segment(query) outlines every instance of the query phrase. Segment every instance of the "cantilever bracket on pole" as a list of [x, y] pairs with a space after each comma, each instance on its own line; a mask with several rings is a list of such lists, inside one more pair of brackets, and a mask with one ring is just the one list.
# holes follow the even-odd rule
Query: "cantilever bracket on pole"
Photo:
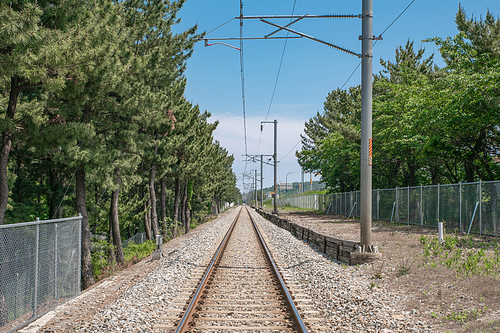
[[356, 52], [350, 50], [331, 43], [321, 40], [306, 34], [297, 31], [289, 28], [285, 26], [281, 26], [277, 24], [271, 22], [264, 19], [260, 19], [261, 22], [277, 27], [284, 30], [298, 35], [321, 43], [349, 54], [357, 56], [359, 58], [361, 58], [361, 54], [355, 53]]
[[[205, 46], [208, 46], [216, 44], [220, 44], [232, 47], [237, 49], [236, 47], [223, 43], [216, 43], [208, 44], [208, 41], [237, 40], [257, 40], [264, 39], [268, 40], [275, 39], [286, 39], [307, 38], [355, 56], [361, 58], [362, 55], [343, 47], [319, 39], [301, 32], [288, 28], [293, 24], [303, 19], [308, 18], [362, 18], [362, 14], [338, 14], [312, 15], [307, 14], [303, 15], [267, 15], [247, 16], [241, 15], [234, 18], [239, 20], [248, 19], [257, 19], [264, 23], [274, 26], [278, 29], [262, 37], [233, 37], [211, 38], [201, 38], [197, 39], [205, 41]], [[293, 19], [295, 20], [285, 25], [281, 25], [268, 21], [268, 19]], [[292, 33], [298, 36], [271, 37], [275, 34], [284, 30]]]
[[[284, 26], [284, 27], [288, 27], [297, 22], [301, 20], [307, 16], [308, 15], [305, 15], [295, 20]], [[285, 28], [280, 28], [276, 30], [265, 36], [263, 37], [267, 39], [268, 38], [274, 34], [284, 29]], [[262, 19], [261, 20], [262, 22]]]
[[[250, 159], [246, 159], [245, 161], [249, 161], [256, 162], [256, 161], [260, 162], [261, 160], [261, 159], [257, 157], [262, 155], [260, 155], [255, 155], [254, 156], [250, 155], [243, 155], [241, 156], [245, 156]], [[274, 164], [267, 162], [263, 160], [262, 161], [262, 163], [272, 166], [274, 165]], [[261, 156], [271, 157], [274, 155], [263, 155]]]

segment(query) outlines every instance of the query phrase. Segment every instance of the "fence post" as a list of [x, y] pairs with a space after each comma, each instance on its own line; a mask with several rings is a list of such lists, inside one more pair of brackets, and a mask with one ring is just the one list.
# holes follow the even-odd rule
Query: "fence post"
[[459, 219], [459, 224], [460, 232], [462, 232], [462, 183], [460, 180], [459, 185]]
[[422, 227], [423, 225], [423, 187], [424, 186], [420, 185], [420, 223]]
[[380, 220], [379, 210], [380, 194], [380, 189], [377, 189], [377, 219]]
[[407, 189], [407, 216], [408, 226], [410, 223], [410, 195], [409, 190], [410, 188], [408, 184]]
[[36, 233], [35, 254], [35, 277], [34, 294], [33, 309], [33, 313], [32, 317], [35, 318], [36, 316], [37, 308], [38, 280], [39, 252], [39, 228], [40, 224], [39, 223], [40, 220], [37, 216], [36, 221], [38, 222], [36, 225]]
[[57, 261], [58, 249], [58, 223], [55, 223], [55, 248], [54, 253], [55, 251], [54, 270], [54, 298], [57, 304], [58, 299], [58, 295], [57, 274], [57, 267], [58, 259]]
[[399, 200], [398, 191], [398, 187], [396, 187], [396, 198], [395, 203], [396, 201], [395, 216], [395, 221], [398, 222], [399, 222]]
[[440, 217], [439, 213], [440, 209], [440, 185], [438, 182], [438, 188], [437, 186], [438, 191], [437, 204], [437, 222], [439, 222], [439, 217]]
[[479, 230], [480, 228], [479, 233], [481, 236], [482, 232], [482, 182], [480, 179], [479, 184]]
[[81, 290], [81, 260], [82, 256], [81, 255], [82, 235], [82, 226], [83, 218], [81, 214], [82, 213], [79, 213], [79, 217], [80, 217], [79, 221], [78, 236], [78, 259], [79, 259], [77, 263], [78, 271], [78, 290], [77, 294], [79, 295]]

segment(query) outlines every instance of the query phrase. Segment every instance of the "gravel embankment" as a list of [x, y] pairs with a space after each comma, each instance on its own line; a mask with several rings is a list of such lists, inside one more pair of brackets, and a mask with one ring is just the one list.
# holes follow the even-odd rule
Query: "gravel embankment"
[[221, 237], [225, 234], [238, 209], [234, 209], [231, 213], [222, 217], [211, 227], [196, 235], [185, 240], [174, 250], [167, 254], [158, 268], [149, 273], [145, 278], [139, 281], [115, 302], [110, 304], [97, 314], [93, 320], [80, 328], [79, 332], [107, 332], [111, 331], [115, 332], [136, 331], [142, 332], [154, 330], [156, 324], [165, 324], [164, 318], [166, 314], [177, 315], [176, 309], [182, 308], [182, 305], [176, 303], [180, 294], [187, 285], [188, 281], [199, 274], [194, 272], [203, 268], [211, 258]]
[[413, 317], [409, 311], [405, 311], [402, 305], [404, 295], [391, 294], [386, 289], [375, 287], [371, 288], [368, 280], [359, 272], [357, 267], [349, 267], [335, 261], [330, 260], [307, 244], [295, 238], [288, 232], [274, 225], [253, 211], [252, 215], [258, 224], [270, 249], [288, 283], [299, 285], [303, 293], [308, 295], [315, 308], [325, 320], [319, 324], [328, 327], [330, 332], [429, 332], [433, 329], [427, 324]]
[[[269, 247], [288, 284], [293, 285], [292, 293], [296, 294], [298, 304], [305, 304], [306, 312], [313, 313], [310, 317], [311, 331], [334, 332], [425, 332], [432, 331], [426, 323], [418, 321], [410, 312], [404, 310], [402, 305], [405, 295], [392, 294], [382, 288], [370, 288], [370, 281], [363, 277], [357, 267], [347, 267], [338, 262], [333, 262], [303, 242], [295, 238], [288, 232], [275, 226], [252, 210], [252, 215], [257, 221]], [[240, 208], [228, 212], [204, 229], [187, 237], [181, 242], [165, 251], [163, 260], [142, 278], [137, 278], [111, 301], [105, 302], [92, 296], [86, 301], [80, 301], [95, 309], [100, 306], [89, 319], [79, 321], [54, 332], [165, 332], [172, 328], [194, 287], [234, 218]], [[65, 321], [64, 317], [78, 308], [55, 310], [55, 316], [60, 321]]]

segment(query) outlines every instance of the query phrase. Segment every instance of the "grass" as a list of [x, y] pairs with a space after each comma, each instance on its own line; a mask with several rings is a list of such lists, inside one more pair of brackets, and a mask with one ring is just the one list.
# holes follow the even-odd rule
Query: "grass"
[[[110, 262], [109, 255], [109, 251], [114, 247], [106, 241], [100, 240], [93, 243], [93, 246], [96, 250], [92, 252], [92, 269], [95, 280], [99, 280], [105, 277], [112, 275], [121, 268], [114, 262]], [[128, 243], [130, 244], [123, 249], [125, 260], [126, 262], [124, 266], [128, 266], [139, 262], [142, 258], [146, 257], [152, 253], [156, 246], [155, 241], [149, 240], [141, 244]]]
[[[482, 242], [477, 242], [470, 237], [464, 237], [460, 238], [456, 235], [446, 235], [442, 244], [436, 236], [421, 236], [419, 239], [422, 246], [422, 254], [425, 259], [428, 259], [428, 266], [436, 268], [439, 263], [450, 269], [455, 269], [457, 277], [463, 276], [484, 275], [498, 277], [500, 268], [500, 249], [496, 241], [488, 243]], [[485, 249], [493, 250], [493, 254], [487, 255]], [[473, 247], [473, 245], [478, 245], [478, 247]]]

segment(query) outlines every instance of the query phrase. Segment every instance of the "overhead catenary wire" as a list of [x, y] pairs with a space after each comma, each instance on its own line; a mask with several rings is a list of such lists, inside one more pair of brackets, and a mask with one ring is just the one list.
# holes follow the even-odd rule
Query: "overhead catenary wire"
[[[245, 156], [248, 156], [247, 145], [246, 117], [245, 93], [244, 78], [244, 68], [243, 45], [243, 18], [242, 20], [243, 14], [243, 2], [244, 1], [240, 0], [240, 66], [241, 80], [242, 102], [243, 121], [244, 131], [244, 136]], [[246, 159], [244, 172], [245, 174], [248, 162]], [[245, 187], [245, 181], [243, 176], [243, 187]]]
[[224, 26], [234, 20], [236, 18], [231, 18], [231, 19], [224, 23], [211, 30], [207, 32], [206, 31], [206, 35], [207, 35], [220, 28]]
[[[402, 12], [393, 20], [379, 36], [380, 37], [400, 18], [406, 11], [416, 0], [412, 0]], [[361, 60], [356, 67], [351, 74], [350, 74], [348, 78], [341, 87], [340, 89], [341, 91], [352, 77], [356, 71], [357, 71], [361, 64]], [[374, 47], [377, 44], [378, 40], [375, 40], [373, 44]]]
[[[285, 40], [281, 57], [279, 65], [278, 70], [273, 89], [270, 101], [265, 119], [265, 121], [267, 121], [274, 98], [280, 74], [283, 61], [286, 49], [289, 33], [289, 31], [287, 31], [286, 36], [287, 37]], [[258, 154], [260, 147], [262, 136], [262, 132], [261, 132], [257, 149], [257, 154]], [[291, 15], [295, 14], [294, 13], [295, 8], [296, 4], [296, 0], [294, 0], [294, 2]], [[291, 17], [290, 22], [292, 22], [292, 18]]]

